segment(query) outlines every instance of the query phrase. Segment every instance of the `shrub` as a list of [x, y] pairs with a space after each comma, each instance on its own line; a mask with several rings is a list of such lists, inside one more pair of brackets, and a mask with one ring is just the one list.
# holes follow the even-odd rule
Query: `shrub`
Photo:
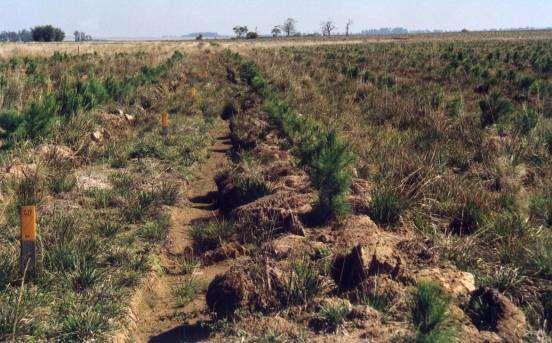
[[11, 134], [17, 130], [24, 121], [24, 117], [19, 114], [14, 110], [5, 110], [0, 113], [0, 138], [8, 138]]
[[528, 91], [531, 87], [535, 81], [535, 77], [534, 77], [530, 75], [522, 75], [516, 82], [518, 88], [524, 91]]
[[260, 76], [259, 77], [258, 75], [253, 78], [251, 82], [251, 86], [255, 92], [256, 92], [261, 95], [266, 96], [268, 91], [268, 84], [266, 80]]
[[424, 281], [418, 284], [415, 296], [414, 305], [412, 311], [412, 317], [417, 333], [417, 342], [449, 342], [454, 338], [456, 333], [453, 329], [446, 326], [446, 321], [449, 315], [448, 313], [451, 300], [450, 296], [445, 293], [440, 286], [432, 282]]
[[259, 37], [257, 33], [251, 31], [246, 34], [246, 39], [257, 39]]
[[480, 121], [483, 128], [494, 124], [500, 119], [511, 112], [512, 106], [511, 102], [507, 99], [503, 97], [498, 93], [495, 92], [485, 99], [480, 101], [479, 105], [481, 110]]
[[86, 110], [90, 110], [103, 103], [108, 100], [108, 93], [101, 82], [100, 82], [95, 78], [91, 77], [85, 82], [79, 84], [79, 91], [82, 95], [82, 107]]

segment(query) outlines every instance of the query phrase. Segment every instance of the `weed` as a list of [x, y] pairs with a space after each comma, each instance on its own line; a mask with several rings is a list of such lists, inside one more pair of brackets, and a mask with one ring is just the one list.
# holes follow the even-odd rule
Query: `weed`
[[122, 173], [115, 173], [110, 176], [110, 180], [116, 190], [121, 193], [125, 195], [129, 195], [133, 187], [134, 183], [133, 177], [128, 173], [120, 172]]
[[192, 257], [185, 257], [179, 261], [180, 263], [180, 268], [181, 274], [186, 275], [190, 275], [201, 265], [200, 261], [199, 261]]
[[74, 276], [73, 281], [76, 290], [81, 291], [89, 288], [96, 283], [100, 276], [99, 269], [95, 265], [94, 261], [90, 259], [85, 258], [81, 258]]
[[111, 238], [121, 231], [121, 225], [117, 223], [112, 220], [100, 220], [99, 222], [95, 223], [95, 231], [102, 237], [107, 238]]
[[15, 268], [16, 264], [14, 257], [14, 252], [7, 249], [0, 251], [0, 292], [2, 292], [9, 284], [15, 280], [16, 272]]
[[61, 169], [59, 169], [51, 172], [47, 179], [47, 186], [52, 193], [57, 194], [68, 192], [72, 190], [76, 186], [77, 180], [75, 176], [70, 173]]
[[41, 180], [37, 172], [30, 172], [17, 182], [16, 186], [17, 204], [19, 206], [34, 205], [39, 202], [39, 192], [41, 188]]

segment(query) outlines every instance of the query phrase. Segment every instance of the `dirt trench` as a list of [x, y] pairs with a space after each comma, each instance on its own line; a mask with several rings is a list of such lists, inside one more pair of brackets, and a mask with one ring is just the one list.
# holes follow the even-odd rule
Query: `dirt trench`
[[184, 306], [177, 306], [173, 289], [191, 276], [184, 274], [181, 270], [182, 259], [192, 247], [192, 240], [190, 232], [194, 222], [217, 217], [218, 213], [215, 202], [216, 188], [214, 177], [228, 162], [228, 152], [231, 147], [228, 126], [224, 122], [217, 131], [217, 140], [211, 148], [209, 158], [195, 171], [195, 177], [182, 192], [182, 200], [178, 206], [170, 208], [171, 226], [168, 234], [158, 254], [160, 270], [152, 271], [137, 290], [132, 299], [128, 316], [128, 323], [124, 331], [116, 334], [112, 341], [119, 342], [176, 342], [200, 340], [205, 333], [192, 324], [204, 319], [205, 297], [206, 287], [217, 274], [225, 273], [229, 266], [227, 261], [207, 266], [199, 266], [191, 275], [196, 283], [200, 285], [200, 290], [192, 301]]

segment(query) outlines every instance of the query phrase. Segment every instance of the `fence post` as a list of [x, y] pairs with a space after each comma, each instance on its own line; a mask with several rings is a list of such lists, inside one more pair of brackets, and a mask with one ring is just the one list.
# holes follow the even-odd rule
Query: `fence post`
[[21, 206], [20, 209], [21, 250], [20, 259], [20, 272], [22, 275], [26, 273], [27, 277], [34, 277], [36, 272], [36, 219], [36, 205], [28, 205], [26, 206]]

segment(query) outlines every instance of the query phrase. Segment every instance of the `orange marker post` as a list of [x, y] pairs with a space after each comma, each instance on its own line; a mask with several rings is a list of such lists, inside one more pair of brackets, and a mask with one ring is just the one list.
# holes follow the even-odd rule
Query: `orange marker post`
[[34, 277], [36, 270], [36, 238], [37, 234], [36, 217], [36, 205], [20, 206], [20, 218], [21, 240], [20, 269], [22, 275], [26, 273], [27, 276]]
[[190, 91], [190, 96], [193, 100], [196, 96], [196, 91], [195, 87], [192, 87]]
[[168, 137], [169, 131], [169, 117], [168, 113], [162, 113], [161, 118], [161, 124], [163, 137], [166, 139]]

